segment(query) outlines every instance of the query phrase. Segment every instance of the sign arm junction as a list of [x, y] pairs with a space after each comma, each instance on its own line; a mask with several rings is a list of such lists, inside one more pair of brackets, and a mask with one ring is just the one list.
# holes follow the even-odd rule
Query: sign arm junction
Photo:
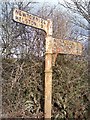
[[13, 11], [13, 19], [16, 23], [17, 22], [33, 27], [40, 29], [45, 31], [47, 35], [46, 37], [45, 48], [46, 48], [45, 55], [45, 93], [44, 110], [44, 118], [48, 118], [51, 119], [52, 102], [52, 72], [53, 54], [57, 54], [57, 50], [59, 47], [58, 53], [62, 54], [66, 54], [81, 55], [82, 53], [82, 45], [81, 43], [68, 40], [64, 40], [60, 39], [52, 38], [52, 21], [50, 20], [45, 20], [39, 17], [33, 15], [21, 10], [15, 8]]

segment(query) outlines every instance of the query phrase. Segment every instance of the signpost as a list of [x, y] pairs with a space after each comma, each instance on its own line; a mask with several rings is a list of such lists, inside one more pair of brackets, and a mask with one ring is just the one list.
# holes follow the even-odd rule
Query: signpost
[[14, 9], [13, 14], [13, 20], [20, 23], [31, 26], [36, 28], [41, 29], [45, 31], [47, 35], [46, 40], [46, 44], [45, 61], [45, 95], [44, 112], [44, 117], [47, 118], [51, 119], [51, 115], [52, 103], [52, 67], [53, 59], [52, 55], [55, 54], [57, 54], [57, 48], [59, 48], [58, 51], [58, 53], [65, 54], [81, 55], [82, 53], [82, 47], [81, 43], [77, 42], [75, 42], [68, 40], [64, 40], [53, 38], [52, 37], [52, 21], [48, 20], [44, 20], [44, 19], [38, 17], [31, 14], [29, 14], [26, 12], [22, 11], [18, 9]]

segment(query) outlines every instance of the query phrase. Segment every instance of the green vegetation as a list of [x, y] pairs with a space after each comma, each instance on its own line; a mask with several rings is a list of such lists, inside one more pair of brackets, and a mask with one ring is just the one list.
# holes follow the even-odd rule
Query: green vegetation
[[[23, 59], [3, 59], [2, 64], [3, 70], [2, 74], [3, 80], [3, 111], [7, 116], [12, 117], [39, 117], [37, 118], [43, 117], [44, 108], [44, 62], [41, 60], [33, 59], [27, 60]], [[88, 94], [89, 94], [87, 78], [87, 63], [86, 61], [73, 56], [69, 56], [59, 55], [57, 59], [56, 64], [53, 68], [53, 84], [52, 109], [52, 115], [55, 119], [62, 118], [68, 118], [84, 119], [82, 120], [87, 119], [87, 115], [88, 111], [87, 112], [89, 101]]]

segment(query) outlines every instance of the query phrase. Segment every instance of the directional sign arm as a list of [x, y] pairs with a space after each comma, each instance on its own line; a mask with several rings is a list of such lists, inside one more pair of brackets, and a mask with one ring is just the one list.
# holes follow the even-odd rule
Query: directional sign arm
[[31, 26], [37, 28], [41, 29], [45, 31], [47, 34], [48, 21], [45, 20], [39, 17], [35, 16], [31, 14], [29, 14], [26, 12], [15, 8], [13, 11], [13, 20], [20, 23]]
[[81, 55], [82, 53], [82, 49], [83, 47], [81, 43], [80, 42], [76, 42], [68, 40], [65, 40], [53, 38], [53, 46], [52, 50], [53, 48], [53, 53], [56, 53], [58, 48], [59, 48], [60, 52], [59, 50], [58, 53], [65, 54], [70, 54], [77, 55]]

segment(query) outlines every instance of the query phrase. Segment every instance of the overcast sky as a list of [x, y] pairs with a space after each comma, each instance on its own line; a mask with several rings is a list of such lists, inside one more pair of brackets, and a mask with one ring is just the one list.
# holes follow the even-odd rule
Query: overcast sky
[[[57, 4], [58, 2], [63, 3], [65, 2], [62, 0], [37, 0], [39, 2], [43, 2], [41, 3], [46, 2], [53, 4]], [[71, 0], [66, 0], [67, 2], [71, 2]], [[34, 1], [35, 1], [35, 0], [31, 0]]]
[[[58, 2], [63, 3], [64, 0], [0, 0], [0, 2], [5, 2], [3, 1], [7, 2], [11, 2], [9, 1], [14, 2], [25, 2], [23, 1], [27, 2], [31, 2], [29, 1], [36, 2], [41, 2], [42, 3], [47, 2], [51, 4], [58, 4]], [[67, 0], [65, 1], [70, 2], [72, 0]]]

